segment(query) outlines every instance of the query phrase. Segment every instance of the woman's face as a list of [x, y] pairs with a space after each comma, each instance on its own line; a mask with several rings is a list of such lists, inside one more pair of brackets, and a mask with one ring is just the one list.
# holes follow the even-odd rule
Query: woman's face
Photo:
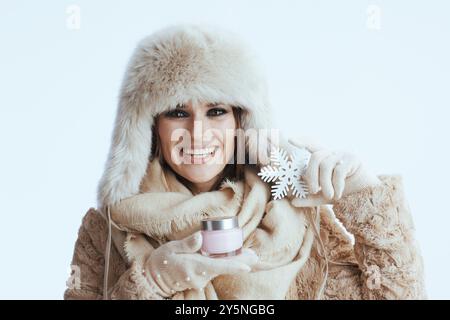
[[234, 153], [234, 139], [236, 128], [236, 121], [231, 105], [206, 103], [193, 104], [189, 102], [179, 106], [175, 109], [159, 115], [157, 119], [157, 125], [162, 154], [167, 164], [178, 174], [192, 183], [191, 188], [196, 193], [210, 190], [217, 180]]

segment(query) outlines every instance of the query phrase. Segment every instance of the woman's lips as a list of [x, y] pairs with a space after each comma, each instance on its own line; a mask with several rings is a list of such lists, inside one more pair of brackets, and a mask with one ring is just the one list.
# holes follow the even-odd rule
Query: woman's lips
[[217, 146], [213, 147], [211, 147], [199, 149], [189, 149], [181, 148], [180, 153], [181, 158], [182, 156], [183, 162], [183, 163], [188, 164], [204, 164], [208, 162], [212, 159], [213, 159], [216, 154], [216, 151], [220, 148]]

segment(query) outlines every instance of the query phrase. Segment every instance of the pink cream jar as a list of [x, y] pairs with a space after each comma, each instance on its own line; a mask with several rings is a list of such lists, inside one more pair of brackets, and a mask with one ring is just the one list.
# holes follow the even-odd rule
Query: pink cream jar
[[206, 256], [213, 257], [222, 257], [238, 255], [241, 251], [243, 243], [243, 233], [241, 228], [239, 228], [237, 216], [233, 216], [231, 217], [216, 217], [202, 220], [201, 224], [202, 228], [202, 234], [203, 240], [201, 249], [201, 253]]

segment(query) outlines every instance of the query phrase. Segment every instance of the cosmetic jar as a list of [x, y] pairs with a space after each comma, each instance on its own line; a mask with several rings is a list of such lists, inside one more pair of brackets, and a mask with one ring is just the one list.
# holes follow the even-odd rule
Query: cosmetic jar
[[222, 257], [238, 255], [241, 251], [243, 243], [243, 232], [241, 228], [239, 228], [237, 216], [233, 216], [231, 217], [219, 217], [204, 219], [201, 223], [201, 231], [203, 240], [202, 242], [201, 253], [206, 256], [213, 257]]

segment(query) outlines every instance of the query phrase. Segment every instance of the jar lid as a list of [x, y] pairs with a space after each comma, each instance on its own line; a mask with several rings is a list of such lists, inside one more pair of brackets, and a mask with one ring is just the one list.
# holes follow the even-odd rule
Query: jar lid
[[205, 219], [202, 220], [202, 230], [212, 231], [215, 230], [226, 230], [228, 229], [239, 228], [237, 216], [232, 216], [230, 217], [217, 217]]

